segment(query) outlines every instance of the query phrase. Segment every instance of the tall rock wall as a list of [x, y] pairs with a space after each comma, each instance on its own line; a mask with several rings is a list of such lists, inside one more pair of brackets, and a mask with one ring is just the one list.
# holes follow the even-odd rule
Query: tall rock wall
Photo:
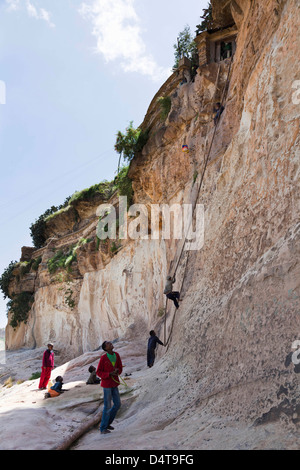
[[[297, 369], [291, 360], [292, 343], [299, 338], [300, 314], [299, 173], [299, 128], [300, 106], [295, 97], [295, 81], [299, 79], [298, 64], [293, 58], [299, 55], [299, 4], [292, 0], [285, 2], [268, 1], [243, 3], [245, 14], [239, 28], [239, 33], [226, 109], [217, 132], [217, 140], [227, 134], [233, 136], [224, 153], [214, 156], [207, 169], [203, 188], [199, 200], [206, 206], [205, 243], [203, 249], [190, 256], [183, 284], [184, 300], [175, 320], [168, 355], [164, 357], [164, 365], [169, 364], [168, 382], [160, 387], [162, 396], [174, 386], [174, 404], [184, 401], [182, 389], [192, 391], [182, 405], [191, 407], [201, 421], [204, 415], [226, 417], [257, 425], [278, 423], [279, 427], [274, 432], [292, 442], [298, 430], [299, 414], [299, 393]], [[178, 416], [178, 411], [170, 405], [168, 418]]]

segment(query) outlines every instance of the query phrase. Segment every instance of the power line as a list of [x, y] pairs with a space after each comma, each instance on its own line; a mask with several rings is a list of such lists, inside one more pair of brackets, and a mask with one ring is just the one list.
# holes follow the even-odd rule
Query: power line
[[[83, 167], [95, 162], [96, 161], [103, 160], [103, 159], [107, 152], [107, 149], [106, 151], [96, 158], [93, 159], [83, 165], [81, 165], [75, 169], [71, 172], [66, 173], [60, 176], [62, 177], [59, 178], [65, 177], [66, 175], [70, 175], [76, 171], [77, 171]], [[34, 203], [30, 205], [25, 208], [22, 208], [22, 211], [21, 211], [9, 218], [4, 221], [3, 224], [5, 224], [18, 217], [25, 212], [26, 212], [31, 208], [36, 206], [37, 202], [35, 201]], [[59, 186], [57, 186], [51, 190], [51, 193], [49, 193], [41, 198], [39, 198], [39, 202], [46, 199], [46, 198], [50, 197], [53, 192], [57, 191], [65, 186], [66, 182], [70, 182], [74, 178], [69, 178], [69, 179]], [[27, 196], [35, 193], [41, 189], [41, 187], [39, 187], [34, 190], [34, 191], [27, 193]], [[13, 205], [21, 199], [24, 199], [25, 196], [18, 196], [20, 197], [16, 198], [15, 202], [11, 204], [11, 206]], [[53, 181], [57, 181], [57, 179], [53, 180], [52, 180], [48, 183], [48, 187], [52, 182]], [[102, 154], [102, 158], [98, 158], [101, 156]]]
[[[107, 154], [110, 150], [111, 149], [107, 149], [95, 158], [92, 159], [78, 166], [69, 171], [59, 175], [53, 179], [48, 182], [46, 186], [50, 185], [56, 181], [63, 178], [68, 175], [70, 175], [87, 166], [97, 161], [102, 157]], [[0, 208], [3, 207], [10, 207], [18, 202], [23, 199], [40, 191], [45, 188], [45, 184], [44, 184], [40, 186], [39, 186], [32, 190], [24, 194], [18, 196], [14, 198], [7, 203], [4, 202], [0, 204]]]
[[[34, 202], [34, 203], [24, 208], [19, 212], [11, 217], [5, 220], [2, 227], [6, 224], [17, 218], [21, 215], [37, 205], [37, 201]], [[51, 191], [51, 193], [49, 193], [41, 198], [39, 198], [38, 202], [42, 201], [50, 197], [53, 193], [53, 191], [57, 191], [62, 188], [65, 187], [66, 183], [70, 182], [73, 179], [71, 178], [64, 182], [62, 185], [58, 186]], [[77, 176], [82, 176], [80, 175], [79, 175]]]

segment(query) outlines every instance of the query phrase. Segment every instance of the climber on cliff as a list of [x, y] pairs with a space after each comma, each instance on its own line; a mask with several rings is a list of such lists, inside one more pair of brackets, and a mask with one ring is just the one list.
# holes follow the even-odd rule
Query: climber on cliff
[[167, 276], [166, 281], [164, 292], [164, 293], [167, 297], [169, 299], [173, 301], [176, 308], [177, 310], [179, 307], [178, 301], [180, 301], [180, 294], [178, 291], [174, 291], [172, 290], [173, 286], [173, 284], [176, 281], [175, 276], [171, 277], [172, 276]]
[[43, 356], [42, 365], [42, 371], [39, 384], [39, 389], [43, 390], [46, 389], [51, 375], [51, 371], [53, 370], [54, 366], [54, 360], [53, 345], [52, 343], [48, 343], [47, 347], [48, 349], [44, 352]]
[[[120, 397], [118, 387], [119, 383], [118, 376], [122, 373], [123, 367], [119, 354], [113, 351], [114, 347], [112, 343], [108, 341], [103, 341], [102, 348], [106, 353], [101, 356], [96, 373], [101, 380], [101, 386], [103, 387], [104, 397], [104, 405], [101, 423], [100, 424], [100, 428], [101, 434], [107, 434], [114, 429], [111, 425], [114, 420], [121, 405]], [[113, 405], [111, 408], [111, 401], [113, 401]]]
[[217, 102], [213, 111], [215, 113], [216, 113], [214, 117], [214, 121], [215, 127], [217, 124], [219, 119], [225, 108], [224, 107], [220, 102]]
[[155, 351], [157, 344], [164, 346], [164, 345], [159, 339], [156, 335], [155, 331], [153, 330], [151, 330], [149, 334], [150, 334], [150, 338], [148, 339], [147, 356], [147, 364], [150, 368], [154, 365], [155, 357]]

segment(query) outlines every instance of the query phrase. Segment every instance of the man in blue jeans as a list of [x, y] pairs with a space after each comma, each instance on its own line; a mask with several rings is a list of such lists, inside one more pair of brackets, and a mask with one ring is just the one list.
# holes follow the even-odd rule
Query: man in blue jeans
[[[118, 377], [122, 372], [123, 368], [119, 354], [113, 351], [114, 347], [112, 343], [108, 341], [103, 341], [102, 348], [106, 353], [101, 356], [96, 373], [97, 376], [101, 378], [101, 386], [103, 387], [104, 397], [104, 406], [100, 428], [101, 434], [108, 434], [114, 429], [111, 425], [115, 418], [121, 404], [118, 387], [120, 384]], [[113, 406], [111, 408], [111, 402], [113, 402]]]

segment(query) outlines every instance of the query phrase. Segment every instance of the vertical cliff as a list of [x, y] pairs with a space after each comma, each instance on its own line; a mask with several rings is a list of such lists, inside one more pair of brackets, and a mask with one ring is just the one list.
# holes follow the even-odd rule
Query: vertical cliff
[[[175, 317], [172, 307], [167, 312], [168, 349], [144, 384], [140, 397], [145, 410], [140, 416], [140, 425], [151, 401], [152, 412], [148, 416], [148, 427], [184, 425], [185, 409], [192, 409], [198, 428], [192, 420], [189, 444], [195, 447], [204, 434], [209, 442], [208, 422], [217, 419], [216, 429], [224, 423], [233, 428], [237, 422], [255, 426], [279, 423], [286, 425], [286, 438], [291, 443], [299, 421], [298, 378], [291, 360], [292, 342], [298, 339], [300, 322], [299, 207], [299, 130], [300, 104], [293, 98], [295, 80], [299, 80], [298, 61], [300, 46], [298, 30], [300, 10], [297, 0], [233, 0], [213, 3], [217, 31], [233, 23], [237, 33], [236, 49], [231, 68], [229, 59], [200, 66], [193, 81], [184, 67], [163, 85], [149, 107], [141, 128], [149, 131], [149, 138], [143, 149], [132, 161], [129, 174], [133, 182], [134, 203], [153, 204], [190, 203], [203, 175], [203, 182], [198, 201], [205, 209], [205, 236], [203, 249], [185, 254], [180, 260], [176, 287], [181, 287], [184, 299]], [[27, 323], [14, 330], [7, 326], [6, 339], [8, 348], [41, 346], [51, 339], [67, 358], [98, 347], [104, 338], [147, 338], [148, 330], [153, 327], [164, 337], [164, 278], [176, 261], [177, 240], [126, 240], [115, 249], [110, 245], [97, 247], [95, 238], [97, 219], [94, 215], [99, 201], [87, 204], [81, 214], [82, 226], [76, 226], [70, 209], [56, 216], [49, 224], [47, 246], [31, 255], [42, 258], [37, 273], [29, 272], [10, 289], [34, 291], [34, 301]], [[67, 279], [63, 270], [49, 275], [47, 263], [59, 248], [68, 249], [84, 238], [91, 240], [78, 246], [77, 258]], [[212, 115], [213, 104], [222, 98], [229, 72], [229, 81], [224, 110], [215, 134], [207, 167], [204, 162], [215, 131]], [[170, 97], [171, 107], [167, 119], [161, 119], [157, 97]], [[73, 304], [66, 302], [71, 287]], [[189, 153], [182, 152], [182, 144], [189, 145]], [[181, 83], [182, 74], [187, 74], [187, 83]], [[89, 207], [90, 214], [85, 221], [84, 211]], [[172, 397], [166, 410], [165, 399]], [[199, 422], [203, 427], [203, 435], [199, 431]]]
[[[237, 18], [238, 37], [226, 106], [220, 122], [199, 200], [205, 207], [205, 241], [203, 249], [189, 256], [183, 287], [184, 300], [176, 316], [168, 352], [162, 362], [161, 372], [167, 369], [166, 379], [160, 384], [160, 394], [166, 396], [174, 390], [165, 418], [176, 419], [176, 426], [184, 423], [186, 407], [192, 410], [199, 430], [200, 422], [203, 426], [203, 437], [214, 419], [219, 416], [217, 428], [226, 420], [258, 426], [285, 423], [284, 431], [272, 428], [273, 438], [292, 445], [299, 421], [299, 396], [297, 370], [291, 360], [292, 344], [299, 334], [299, 174], [299, 103], [293, 97], [295, 85], [299, 72], [294, 56], [298, 56], [299, 44], [299, 6], [296, 1], [231, 2], [232, 17]], [[201, 75], [186, 90], [182, 88], [182, 102], [187, 102], [191, 96], [202, 99], [203, 94], [195, 91], [201, 82]], [[201, 169], [203, 154], [198, 141], [196, 148], [197, 168]], [[169, 168], [177, 174], [177, 159], [169, 158]], [[192, 141], [194, 135], [191, 127], [184, 131], [186, 139]], [[198, 138], [204, 126], [206, 136], [208, 129], [201, 123], [196, 133]], [[184, 173], [184, 166], [178, 162], [178, 172]], [[198, 430], [194, 445], [202, 437]], [[152, 171], [146, 174], [145, 178], [151, 179]]]

